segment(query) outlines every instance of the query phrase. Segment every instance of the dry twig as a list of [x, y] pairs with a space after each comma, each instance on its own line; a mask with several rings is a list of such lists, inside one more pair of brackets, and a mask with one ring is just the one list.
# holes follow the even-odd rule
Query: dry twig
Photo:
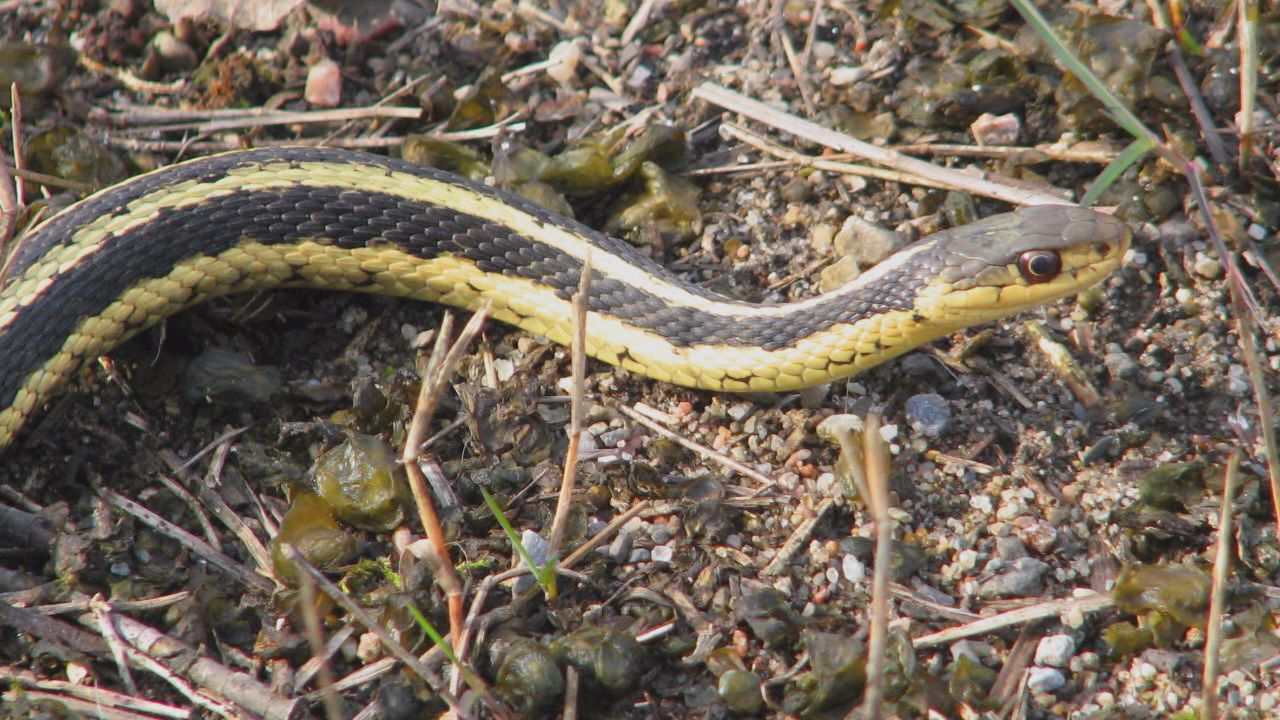
[[1233, 504], [1239, 478], [1240, 452], [1231, 453], [1224, 476], [1212, 579], [1212, 587], [1204, 653], [1201, 713], [1202, 720], [1214, 720], [1217, 716], [1217, 687], [1228, 579], [1230, 575], [1234, 545], [1233, 520]]

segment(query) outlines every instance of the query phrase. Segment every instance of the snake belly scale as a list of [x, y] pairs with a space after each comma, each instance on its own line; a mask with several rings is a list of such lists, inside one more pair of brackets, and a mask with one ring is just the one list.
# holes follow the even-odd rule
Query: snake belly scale
[[790, 304], [755, 304], [729, 300], [686, 282], [624, 243], [501, 191], [440, 171], [382, 157], [332, 149], [290, 148], [241, 151], [181, 163], [126, 181], [75, 204], [35, 230], [18, 246], [0, 294], [0, 449], [10, 443], [23, 424], [86, 363], [169, 315], [218, 295], [276, 287], [311, 287], [419, 298], [473, 310], [488, 301], [494, 317], [563, 344], [571, 339], [571, 298], [588, 255], [592, 269], [586, 352], [595, 358], [659, 380], [713, 391], [783, 391], [847, 377], [962, 327], [978, 324], [1079, 291], [1099, 281], [1118, 266], [1131, 238], [1124, 223], [1091, 210], [1067, 206], [1036, 206], [928, 236], [836, 291]]

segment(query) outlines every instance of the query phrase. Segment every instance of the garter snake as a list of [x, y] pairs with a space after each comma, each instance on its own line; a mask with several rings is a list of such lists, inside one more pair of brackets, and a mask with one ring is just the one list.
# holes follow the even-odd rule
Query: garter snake
[[864, 370], [947, 333], [1075, 293], [1099, 281], [1118, 266], [1131, 238], [1124, 223], [1090, 210], [1065, 206], [1035, 206], [932, 235], [891, 257], [841, 289], [789, 304], [754, 304], [729, 300], [682, 280], [626, 244], [493, 188], [442, 172], [383, 157], [331, 149], [293, 148], [240, 151], [180, 163], [110, 187], [66, 209], [30, 234], [11, 257], [6, 283], [0, 291], [0, 449], [80, 367], [176, 311], [218, 295], [274, 287], [313, 287], [421, 298], [473, 310], [488, 300], [494, 317], [563, 344], [571, 338], [570, 299], [588, 254], [592, 260], [586, 351], [595, 358], [659, 380], [716, 391], [782, 391], [830, 381]]

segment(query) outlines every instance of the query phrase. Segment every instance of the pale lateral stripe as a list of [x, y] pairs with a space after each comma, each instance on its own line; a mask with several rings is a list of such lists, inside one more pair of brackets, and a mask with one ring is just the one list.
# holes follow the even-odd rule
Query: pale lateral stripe
[[[358, 191], [373, 191], [454, 209], [508, 228], [536, 242], [545, 243], [582, 263], [590, 253], [593, 267], [603, 275], [656, 296], [670, 304], [691, 307], [707, 313], [745, 321], [750, 318], [783, 316], [858, 290], [861, 286], [901, 265], [922, 248], [914, 248], [884, 263], [855, 282], [830, 293], [784, 305], [749, 306], [710, 300], [663, 279], [647, 276], [637, 285], [637, 269], [623, 259], [606, 252], [561, 226], [542, 222], [538, 218], [471, 189], [373, 165], [315, 162], [283, 162], [257, 163], [233, 169], [217, 180], [202, 182], [194, 179], [155, 191], [130, 203], [125, 214], [96, 219], [76, 232], [73, 240], [37, 264], [44, 269], [52, 265], [66, 268], [101, 249], [104, 240], [154, 220], [157, 210], [191, 207], [215, 197], [243, 191], [282, 189], [297, 185], [316, 188], [335, 187]], [[8, 294], [12, 299], [0, 305], [0, 328], [8, 311], [30, 304], [48, 284], [47, 279]]]

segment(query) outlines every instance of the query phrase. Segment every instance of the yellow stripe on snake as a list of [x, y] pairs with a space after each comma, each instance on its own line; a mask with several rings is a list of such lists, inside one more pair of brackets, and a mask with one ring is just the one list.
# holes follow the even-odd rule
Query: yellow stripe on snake
[[28, 419], [86, 363], [167, 316], [217, 295], [276, 287], [312, 287], [419, 298], [473, 310], [490, 302], [494, 317], [559, 343], [569, 343], [572, 325], [570, 300], [586, 258], [592, 259], [586, 352], [595, 358], [656, 379], [697, 388], [728, 391], [784, 391], [836, 380], [876, 365], [940, 336], [1078, 292], [1102, 279], [1119, 265], [1131, 238], [1124, 223], [1091, 210], [1066, 206], [1030, 207], [929, 236], [888, 259], [844, 287], [811, 299], [785, 304], [754, 304], [728, 300], [678, 278], [624, 243], [495, 189], [436, 170], [371, 155], [330, 149], [294, 148], [242, 151], [185, 162], [135, 178], [84, 199], [40, 227], [18, 247], [0, 295], [0, 449], [7, 445]]

